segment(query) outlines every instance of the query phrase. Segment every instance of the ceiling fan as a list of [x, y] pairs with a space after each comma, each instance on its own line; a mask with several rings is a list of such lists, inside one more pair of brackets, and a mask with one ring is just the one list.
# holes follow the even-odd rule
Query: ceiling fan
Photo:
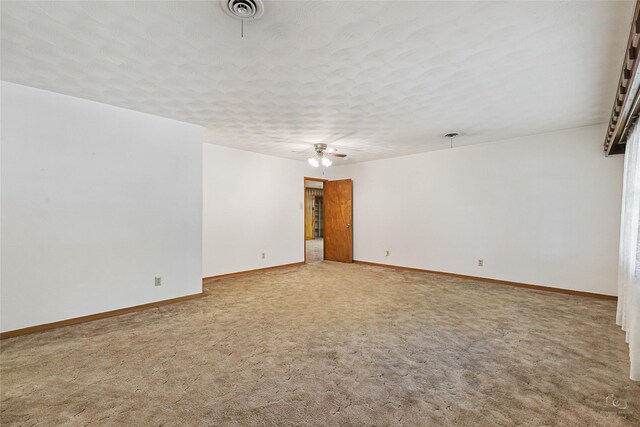
[[328, 147], [326, 143], [314, 143], [315, 156], [308, 158], [308, 162], [311, 166], [316, 167], [322, 166], [327, 167], [331, 166], [332, 162], [329, 156], [339, 158], [343, 158], [348, 155], [341, 153], [336, 153], [337, 149]]

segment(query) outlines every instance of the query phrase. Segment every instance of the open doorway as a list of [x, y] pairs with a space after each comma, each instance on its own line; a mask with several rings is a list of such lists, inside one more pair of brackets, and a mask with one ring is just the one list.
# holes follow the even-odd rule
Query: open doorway
[[322, 179], [304, 177], [304, 228], [305, 262], [335, 261], [349, 263], [353, 262], [353, 183], [351, 179], [345, 179], [330, 181]]
[[324, 184], [325, 180], [314, 178], [305, 178], [304, 182], [305, 186], [305, 204], [305, 262], [309, 263], [322, 261], [324, 257]]

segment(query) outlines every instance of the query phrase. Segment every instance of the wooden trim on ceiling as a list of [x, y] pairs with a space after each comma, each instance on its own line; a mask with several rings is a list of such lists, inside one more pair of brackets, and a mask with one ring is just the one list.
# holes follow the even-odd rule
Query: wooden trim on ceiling
[[638, 66], [640, 62], [640, 1], [637, 1], [633, 18], [631, 25], [629, 37], [611, 114], [604, 143], [605, 155], [621, 154], [625, 153], [626, 142], [640, 114], [640, 70]]
[[174, 303], [181, 302], [197, 298], [203, 297], [204, 293], [198, 293], [180, 297], [139, 305], [100, 313], [44, 324], [38, 325], [0, 333], [0, 340], [43, 331], [55, 328], [73, 325], [130, 313], [139, 311], [151, 308], [155, 308]]
[[256, 269], [224, 274], [215, 276], [211, 276], [203, 278], [203, 284], [207, 284], [213, 281], [221, 279], [235, 277], [240, 276], [272, 270], [299, 266], [304, 264], [304, 262], [297, 262], [295, 263], [285, 264], [268, 267]]
[[428, 273], [443, 275], [453, 277], [506, 285], [531, 289], [557, 293], [582, 296], [608, 300], [617, 300], [617, 296], [579, 291], [557, 288], [539, 285], [535, 285], [517, 282], [466, 275], [430, 270], [384, 264], [370, 262], [357, 260], [353, 260], [354, 263], [395, 269], [409, 271]]

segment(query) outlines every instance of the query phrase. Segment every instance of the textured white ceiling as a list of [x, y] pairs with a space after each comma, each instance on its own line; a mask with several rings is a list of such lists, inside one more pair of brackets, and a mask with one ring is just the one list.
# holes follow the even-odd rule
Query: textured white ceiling
[[634, 7], [633, 2], [539, 2], [265, 1], [265, 13], [259, 21], [245, 24], [245, 38], [240, 38], [240, 23], [226, 15], [218, 2], [1, 2], [2, 79], [205, 126], [208, 142], [279, 156], [304, 159], [315, 142], [327, 142], [349, 154], [350, 161], [362, 161], [445, 148], [450, 143], [440, 136], [451, 129], [465, 133], [456, 142], [456, 146], [605, 122], [610, 111]]

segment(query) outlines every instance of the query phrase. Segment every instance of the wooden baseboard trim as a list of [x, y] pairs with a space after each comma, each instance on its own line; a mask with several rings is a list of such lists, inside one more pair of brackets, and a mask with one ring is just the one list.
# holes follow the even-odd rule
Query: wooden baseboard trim
[[387, 264], [375, 263], [366, 261], [354, 260], [354, 263], [402, 270], [436, 274], [459, 278], [474, 280], [492, 283], [538, 290], [565, 294], [582, 296], [608, 300], [617, 300], [617, 296], [579, 291], [551, 287], [539, 285], [535, 285], [517, 282], [466, 275], [423, 269], [391, 265]]
[[285, 264], [274, 266], [262, 268], [258, 269], [248, 270], [237, 272], [214, 276], [211, 276], [203, 278], [203, 284], [207, 282], [213, 281], [225, 278], [235, 277], [250, 274], [272, 270], [303, 265], [306, 263], [302, 262], [297, 262], [295, 263]]
[[24, 328], [0, 333], [0, 340], [43, 331], [55, 328], [78, 324], [106, 318], [148, 309], [202, 297], [205, 293], [199, 293], [155, 302], [124, 308], [85, 316], [44, 324]]

